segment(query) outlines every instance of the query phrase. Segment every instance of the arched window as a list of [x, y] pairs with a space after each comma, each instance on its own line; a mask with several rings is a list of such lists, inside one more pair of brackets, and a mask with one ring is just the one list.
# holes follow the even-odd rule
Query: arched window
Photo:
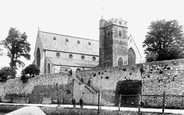
[[41, 60], [40, 50], [41, 49], [37, 48], [36, 55], [36, 64], [39, 69], [40, 69], [40, 58]]
[[120, 29], [119, 33], [119, 37], [122, 37], [122, 31]]
[[110, 37], [111, 35], [111, 31], [109, 29], [107, 32], [107, 36]]
[[50, 64], [48, 62], [48, 73], [50, 73]]
[[118, 61], [118, 66], [121, 67], [123, 66], [123, 59], [120, 57]]
[[136, 64], [135, 63], [136, 57], [135, 50], [134, 52], [133, 48], [129, 48], [128, 53], [128, 65]]

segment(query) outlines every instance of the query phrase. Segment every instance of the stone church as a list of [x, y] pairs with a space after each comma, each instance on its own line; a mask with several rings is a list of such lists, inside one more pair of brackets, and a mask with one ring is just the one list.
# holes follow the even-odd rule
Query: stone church
[[58, 73], [62, 71], [70, 70], [75, 71], [78, 69], [88, 69], [96, 67], [103, 67], [114, 66], [114, 67], [118, 66], [129, 65], [137, 63], [142, 63], [142, 57], [136, 45], [132, 36], [127, 34], [128, 29], [127, 22], [120, 18], [118, 19], [111, 19], [107, 21], [103, 19], [100, 20], [99, 29], [100, 33], [99, 34], [99, 41], [90, 39], [65, 35], [42, 31], [38, 30], [37, 36], [34, 53], [34, 62], [39, 68], [42, 74], [47, 74]]

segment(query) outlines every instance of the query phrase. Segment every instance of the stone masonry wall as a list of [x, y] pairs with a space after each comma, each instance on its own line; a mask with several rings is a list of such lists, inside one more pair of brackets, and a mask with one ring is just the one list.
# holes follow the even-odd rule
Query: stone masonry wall
[[125, 66], [121, 68], [115, 68], [111, 67], [107, 68], [96, 68], [92, 70], [85, 70], [78, 73], [79, 79], [83, 79], [83, 82], [86, 83], [91, 83], [89, 84], [97, 90], [100, 90], [101, 87], [103, 91], [104, 90], [115, 90], [116, 86], [118, 81], [130, 80], [141, 80], [141, 74], [139, 69], [140, 68], [138, 67], [142, 65], [137, 65], [133, 66]]
[[[59, 99], [61, 103], [71, 103], [71, 98], [74, 97], [78, 101], [82, 97], [85, 104], [97, 104], [98, 94], [101, 90], [103, 96], [102, 97], [102, 101], [103, 105], [108, 98], [109, 102], [114, 102], [115, 93], [118, 81], [129, 81], [134, 80], [142, 82], [142, 96], [141, 100], [143, 105], [147, 106], [158, 107], [162, 107], [162, 95], [165, 90], [166, 96], [166, 107], [184, 108], [184, 59], [177, 59], [179, 60], [174, 60], [155, 62], [135, 65], [129, 66], [124, 66], [120, 68], [116, 67], [100, 68], [95, 68], [91, 70], [87, 70], [79, 71], [76, 74], [77, 79], [73, 80], [75, 78], [66, 73], [47, 75], [42, 75], [29, 79], [28, 83], [22, 83], [21, 78], [11, 79], [4, 83], [0, 83], [0, 93], [1, 101], [4, 102], [30, 103], [56, 103]], [[78, 78], [80, 81], [77, 82]], [[85, 86], [88, 85], [88, 87]]]
[[92, 87], [99, 93], [101, 89], [102, 94], [102, 98], [105, 97], [109, 102], [113, 103], [115, 98], [115, 94], [116, 86], [118, 81], [123, 81], [132, 79], [133, 80], [141, 80], [141, 74], [139, 69], [140, 68], [138, 67], [142, 65], [136, 65], [132, 67], [126, 66], [125, 66], [121, 68], [115, 68], [111, 67], [105, 68], [96, 68], [92, 70], [80, 71], [77, 76], [78, 76], [80, 80]]
[[[163, 93], [164, 90], [166, 94], [166, 106], [169, 107], [175, 107], [184, 108], [183, 104], [184, 98], [183, 100], [184, 92], [184, 59], [178, 59], [180, 60], [175, 60], [156, 62], [148, 63], [144, 64], [143, 69], [142, 84], [142, 95], [162, 95]], [[161, 105], [162, 101], [162, 96], [153, 96], [147, 97], [149, 96], [143, 96], [143, 103], [146, 105], [151, 106], [149, 105], [156, 106], [163, 106]]]
[[[184, 96], [184, 59], [179, 59], [177, 60], [173, 60], [156, 62], [141, 64], [130, 66], [126, 66], [119, 68], [96, 68], [92, 70], [80, 71], [78, 74], [79, 79], [81, 79], [84, 83], [88, 84], [92, 87], [98, 91], [102, 88], [102, 92], [108, 92], [108, 95], [112, 97], [115, 95], [116, 86], [118, 81], [133, 80], [140, 80], [142, 83], [142, 101], [145, 105], [159, 107], [162, 105], [162, 95], [164, 90], [166, 93], [166, 106], [169, 107], [184, 107], [182, 103], [184, 101], [182, 96]], [[175, 96], [175, 95], [179, 95], [180, 96]], [[115, 98], [110, 98], [113, 99]]]
[[21, 83], [23, 82], [19, 79], [21, 78], [11, 79], [4, 83], [0, 83], [0, 93], [1, 101], [4, 102], [31, 103], [56, 103], [58, 99], [59, 99], [61, 103], [70, 103], [70, 100], [73, 94], [73, 85], [71, 76], [70, 76], [67, 74], [54, 74], [50, 75], [44, 76], [46, 75], [40, 75], [30, 79], [29, 80], [27, 83]]

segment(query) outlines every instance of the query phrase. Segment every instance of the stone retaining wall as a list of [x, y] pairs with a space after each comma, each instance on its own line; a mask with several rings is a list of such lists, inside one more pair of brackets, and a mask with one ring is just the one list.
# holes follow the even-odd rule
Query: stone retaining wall
[[1, 101], [4, 102], [24, 103], [48, 103], [46, 104], [53, 103], [57, 103], [58, 99], [59, 99], [61, 103], [72, 103], [70, 102], [73, 95], [73, 85], [71, 76], [68, 74], [53, 74], [51, 75], [40, 75], [33, 78], [29, 79], [27, 83], [21, 83], [23, 82], [19, 79], [21, 78], [11, 79], [4, 83], [0, 83], [0, 93]]

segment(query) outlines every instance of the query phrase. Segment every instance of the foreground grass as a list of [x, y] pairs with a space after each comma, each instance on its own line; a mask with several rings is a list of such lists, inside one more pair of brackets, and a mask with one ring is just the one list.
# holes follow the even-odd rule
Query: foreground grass
[[[40, 107], [43, 111], [44, 113], [45, 111], [46, 115], [98, 115], [98, 113], [96, 109], [88, 109], [72, 108], [66, 108], [58, 107], [60, 108], [52, 107]], [[100, 115], [139, 115], [139, 113], [135, 111], [120, 111], [122, 112], [117, 111], [113, 111], [109, 110], [110, 111], [105, 110], [101, 110], [99, 114]], [[20, 108], [24, 107], [26, 106], [20, 105], [0, 105], [0, 112], [6, 113], [16, 110]], [[161, 113], [155, 112], [142, 112], [141, 115], [161, 115]], [[179, 115], [181, 114], [177, 114], [165, 113], [165, 115]]]
[[[48, 107], [41, 107], [42, 110], [48, 115], [98, 115], [98, 113], [96, 109], [88, 109], [72, 108], [56, 108], [52, 107], [54, 108]], [[134, 111], [116, 111], [108, 110], [110, 111], [105, 110], [101, 110], [99, 114], [100, 115], [140, 115], [138, 112]], [[154, 112], [142, 112], [141, 115], [158, 115], [162, 115], [162, 113]], [[179, 115], [181, 114], [177, 114], [165, 113], [165, 115]]]

